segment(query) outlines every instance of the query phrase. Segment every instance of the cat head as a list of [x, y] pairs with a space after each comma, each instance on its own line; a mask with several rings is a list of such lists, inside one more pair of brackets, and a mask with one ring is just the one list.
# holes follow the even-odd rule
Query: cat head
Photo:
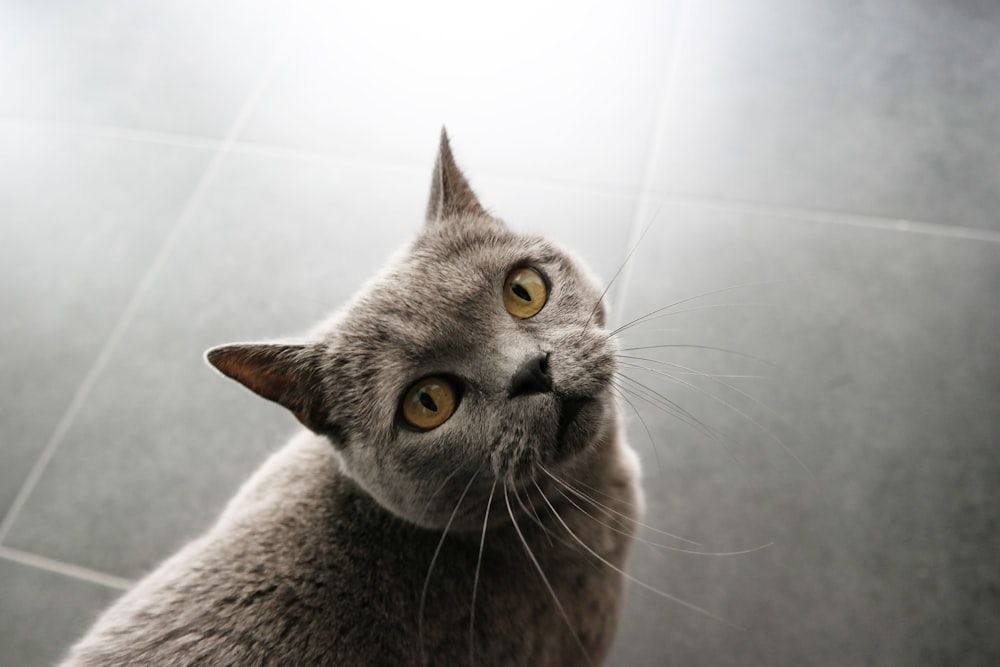
[[340, 457], [344, 471], [391, 512], [426, 527], [444, 527], [464, 490], [472, 498], [485, 498], [496, 480], [515, 489], [540, 475], [539, 466], [559, 467], [608, 435], [613, 407], [610, 387], [615, 362], [600, 290], [578, 261], [543, 238], [518, 234], [484, 210], [453, 158], [446, 135], [443, 131], [423, 228], [407, 248], [347, 306], [303, 342], [224, 345], [207, 351], [207, 360], [224, 374], [289, 409], [306, 427], [329, 438]]

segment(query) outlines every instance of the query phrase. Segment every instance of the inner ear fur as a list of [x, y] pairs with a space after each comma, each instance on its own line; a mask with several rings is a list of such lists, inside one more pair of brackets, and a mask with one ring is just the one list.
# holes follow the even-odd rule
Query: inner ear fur
[[301, 423], [315, 432], [319, 432], [322, 427], [321, 400], [322, 392], [315, 353], [311, 346], [299, 344], [255, 343], [222, 345], [208, 350], [205, 355], [206, 360], [221, 373], [237, 381], [264, 398], [280, 404], [292, 412]]

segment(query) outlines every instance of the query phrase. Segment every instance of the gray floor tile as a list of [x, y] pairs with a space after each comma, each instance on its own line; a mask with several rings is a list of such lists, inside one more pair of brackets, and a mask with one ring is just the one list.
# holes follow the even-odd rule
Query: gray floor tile
[[1000, 157], [995, 148], [1000, 142], [1000, 48], [1000, 3], [973, 0], [943, 3], [930, 0], [881, 0], [861, 3], [788, 0], [742, 3], [711, 0], [692, 4], [665, 127], [654, 184], [662, 191], [1000, 229]]
[[185, 1], [140, 6], [119, 0], [96, 3], [56, 2], [6, 2], [0, 11], [0, 113], [39, 118], [217, 137], [223, 136], [263, 68], [287, 6], [260, 0], [235, 4]]
[[[671, 205], [643, 243], [636, 259], [624, 320], [704, 292], [759, 281], [777, 281], [721, 292], [675, 306], [677, 313], [628, 329], [623, 348], [663, 345], [718, 347], [763, 358], [781, 367], [715, 349], [672, 347], [620, 352], [666, 363], [630, 360], [676, 378], [626, 366], [622, 370], [683, 409], [652, 407], [662, 399], [622, 379], [646, 426], [630, 412], [630, 434], [644, 461], [649, 523], [701, 543], [702, 550], [740, 550], [774, 541], [772, 548], [741, 556], [696, 556], [638, 547], [631, 568], [638, 579], [746, 628], [738, 630], [632, 585], [613, 665], [822, 665], [997, 664], [1000, 648], [995, 629], [1000, 621], [1000, 531], [1000, 454], [996, 446], [1000, 432], [1000, 313], [995, 304], [1000, 281], [1000, 244], [852, 226], [818, 224], [725, 210]], [[772, 379], [691, 376], [691, 369], [717, 374], [763, 374]], [[805, 473], [783, 448], [785, 444], [812, 472]], [[670, 541], [647, 531], [647, 540]], [[692, 310], [705, 304], [737, 304]]]
[[21, 667], [40, 667], [53, 664], [67, 647], [84, 632], [100, 611], [119, 595], [120, 591], [9, 561], [0, 559], [0, 586], [3, 602], [0, 606], [0, 664]]
[[5, 513], [99, 351], [200, 176], [208, 157], [204, 151], [93, 138], [0, 123], [0, 265], [5, 273], [0, 290], [0, 337], [5, 341], [0, 356], [4, 380], [0, 388], [0, 516]]
[[[837, 2], [806, 0], [647, 2], [559, 11], [526, 3], [478, 13], [463, 6], [384, 9], [256, 0], [236, 6], [187, 0], [140, 9], [112, 0], [98, 4], [0, 2], [0, 337], [0, 518], [5, 513], [203, 172], [208, 152], [46, 130], [48, 120], [222, 137], [268, 63], [286, 19], [294, 34], [240, 138], [276, 148], [243, 145], [226, 160], [7, 539], [8, 545], [125, 577], [137, 576], [210, 522], [236, 487], [296, 427], [291, 417], [206, 368], [200, 352], [215, 343], [297, 334], [343, 302], [420, 223], [438, 129], [447, 123], [458, 157], [486, 205], [517, 228], [539, 231], [578, 251], [608, 280], [627, 249], [633, 199], [650, 150], [654, 191], [1000, 230], [999, 6], [986, 0]], [[699, 556], [638, 545], [630, 569], [638, 579], [745, 628], [740, 630], [632, 584], [612, 665], [992, 665], [1000, 663], [1000, 529], [1000, 308], [1000, 244], [676, 203], [665, 205], [620, 285], [627, 297], [620, 321], [707, 291], [753, 283], [688, 301], [622, 335], [626, 366], [630, 436], [644, 460], [649, 524], [700, 542], [695, 550], [726, 551], [773, 545], [741, 556]], [[0, 664], [49, 665], [118, 591], [0, 559]], [[348, 160], [278, 158], [283, 150], [325, 153]], [[656, 117], [657, 100], [671, 66], [674, 76], [666, 110]], [[647, 530], [646, 540], [693, 547]], [[683, 15], [679, 58], [671, 61]]]
[[[345, 301], [421, 223], [430, 174], [332, 161], [296, 161], [249, 155], [231, 155], [163, 270], [77, 420], [7, 539], [11, 546], [123, 576], [135, 576], [208, 524], [239, 483], [294, 429], [294, 421], [285, 412], [211, 372], [201, 361], [201, 351], [214, 344], [300, 333]], [[605, 220], [627, 220], [633, 204], [629, 199], [497, 184], [495, 199], [486, 198], [493, 187], [483, 182], [484, 199], [501, 212], [508, 197], [536, 202], [537, 210], [560, 218], [512, 214], [531, 227], [549, 229], [574, 219], [579, 225], [569, 243], [591, 255], [608, 257], [605, 267], [613, 266], [622, 251], [608, 252], [612, 235], [624, 236]]]
[[508, 176], [593, 183], [635, 189], [646, 152], [655, 106], [669, 59], [680, 1], [632, 0], [610, 6], [593, 2], [568, 8], [548, 3], [509, 3], [486, 9], [470, 5], [400, 5], [388, 16], [381, 6], [352, 3], [318, 5], [308, 14], [245, 130], [244, 140], [422, 166], [435, 146], [436, 131], [445, 123], [456, 141], [459, 157], [472, 156], [490, 172]]

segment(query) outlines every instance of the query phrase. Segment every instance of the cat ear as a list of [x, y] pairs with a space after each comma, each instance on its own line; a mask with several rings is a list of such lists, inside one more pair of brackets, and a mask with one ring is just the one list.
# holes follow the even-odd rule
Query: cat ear
[[312, 355], [312, 348], [305, 345], [260, 343], [256, 344], [233, 344], [216, 347], [207, 351], [205, 357], [208, 362], [223, 374], [241, 383], [257, 394], [290, 410], [303, 425], [317, 432], [322, 425], [320, 409], [322, 393], [320, 389], [316, 363]]
[[426, 213], [426, 221], [431, 224], [456, 215], [467, 214], [483, 215], [485, 212], [461, 171], [455, 163], [446, 130], [442, 127], [439, 152], [435, 163], [430, 195]]

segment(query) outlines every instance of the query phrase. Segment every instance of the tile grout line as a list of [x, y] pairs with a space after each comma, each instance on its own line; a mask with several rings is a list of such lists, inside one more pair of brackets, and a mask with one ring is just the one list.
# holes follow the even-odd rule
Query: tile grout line
[[[807, 208], [707, 195], [691, 195], [654, 189], [638, 191], [629, 188], [564, 181], [551, 181], [491, 174], [486, 179], [511, 184], [532, 184], [565, 191], [595, 193], [606, 196], [645, 196], [662, 202], [723, 210], [806, 220], [822, 223], [874, 228], [967, 240], [1000, 242], [1000, 231], [963, 225], [953, 225], [910, 219], [816, 208]], [[54, 129], [84, 135], [142, 143], [156, 143], [170, 146], [217, 150], [224, 146], [224, 141], [191, 135], [14, 116], [0, 114], [0, 125], [4, 123]], [[422, 167], [392, 162], [235, 140], [226, 146], [227, 152], [300, 161], [327, 162], [351, 162], [400, 171], [424, 173]], [[640, 235], [630, 227], [631, 239]]]
[[247, 123], [280, 59], [285, 35], [279, 32], [279, 41], [268, 63], [238, 112], [224, 139], [210, 160], [203, 173], [108, 337], [77, 390], [0, 524], [0, 546], [2, 546], [20, 513], [109, 362], [118, 345], [160, 272], [182, 232], [189, 224], [209, 188], [213, 183], [230, 148]]
[[777, 205], [717, 197], [661, 193], [661, 198], [664, 202], [714, 210], [770, 216], [778, 218], [872, 229], [910, 233], [964, 240], [1000, 243], [1000, 231], [996, 230], [897, 218]]
[[[874, 228], [967, 240], [1000, 242], [1000, 231], [984, 228], [939, 223], [825, 209], [800, 208], [706, 195], [689, 195], [650, 188], [637, 189], [594, 183], [538, 179], [506, 175], [499, 173], [487, 173], [483, 178], [506, 183], [536, 185], [568, 192], [586, 192], [612, 197], [632, 197], [718, 209], [796, 218], [823, 223]], [[423, 172], [423, 168], [416, 165], [303, 149], [288, 148], [270, 144], [235, 140], [228, 144], [223, 140], [184, 134], [23, 117], [0, 114], [0, 124], [24, 125], [59, 130], [76, 134], [141, 143], [149, 143], [206, 150], [220, 150], [224, 147], [227, 152], [273, 158], [324, 163], [348, 162], [407, 172]], [[635, 215], [630, 225], [630, 241], [634, 242], [641, 233], [641, 218]], [[651, 177], [639, 179], [646, 185]], [[645, 209], [648, 216], [649, 200]]]
[[[0, 126], [5, 124], [50, 129], [79, 135], [139, 143], [156, 144], [167, 146], [212, 150], [222, 147], [223, 140], [194, 135], [56, 120], [6, 115], [0, 113]], [[422, 174], [426, 171], [426, 165], [401, 161], [397, 162], [342, 153], [297, 148], [250, 141], [234, 141], [228, 148], [229, 152], [255, 156], [319, 163], [348, 163]], [[532, 178], [513, 176], [508, 172], [498, 171], [481, 174], [485, 179], [518, 184], [543, 184], [547, 187], [574, 192], [596, 193], [609, 196], [636, 196], [635, 188], [586, 181]]]
[[5, 546], [0, 546], [0, 559], [18, 563], [23, 565], [100, 585], [122, 591], [128, 590], [133, 585], [133, 581], [95, 570]]
[[129, 142], [167, 145], [167, 146], [215, 150], [221, 147], [225, 140], [185, 134], [152, 130], [146, 130], [107, 125], [0, 114], [0, 124], [27, 127], [38, 129], [53, 130], [85, 136], [114, 139]]
[[[652, 181], [658, 162], [660, 147], [670, 115], [670, 102], [674, 94], [677, 68], [683, 55], [690, 0], [681, 0], [669, 61], [656, 104], [653, 129], [641, 173], [637, 199], [629, 231], [629, 238], [626, 247], [630, 254], [641, 240], [644, 232], [653, 221], [648, 219], [652, 202]], [[614, 292], [613, 307], [610, 319], [612, 323], [620, 323], [624, 314], [625, 301], [634, 265], [628, 256], [619, 282]], [[660, 213], [658, 207], [653, 215]]]

